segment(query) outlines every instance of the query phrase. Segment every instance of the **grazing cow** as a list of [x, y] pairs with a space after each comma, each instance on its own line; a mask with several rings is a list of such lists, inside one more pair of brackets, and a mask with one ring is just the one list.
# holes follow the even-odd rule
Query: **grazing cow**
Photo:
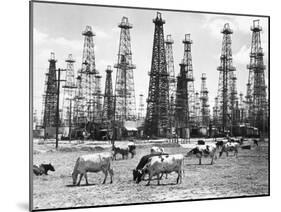
[[150, 185], [150, 182], [153, 176], [157, 176], [157, 183], [159, 186], [160, 182], [160, 174], [167, 173], [175, 172], [178, 173], [177, 182], [178, 183], [176, 184], [181, 183], [182, 179], [183, 165], [184, 156], [181, 154], [176, 154], [172, 155], [164, 155], [152, 156], [152, 157], [148, 159], [148, 162], [141, 171], [139, 175], [137, 176], [136, 183], [139, 183], [143, 178], [145, 174], [149, 174], [149, 177], [147, 185]]
[[85, 155], [78, 157], [78, 158], [74, 167], [73, 174], [72, 172], [73, 185], [76, 185], [78, 174], [80, 174], [80, 177], [78, 182], [77, 185], [80, 185], [81, 180], [84, 175], [86, 182], [87, 186], [88, 184], [87, 172], [98, 172], [102, 171], [104, 173], [105, 177], [103, 181], [103, 184], [105, 184], [107, 178], [108, 172], [110, 175], [111, 180], [110, 183], [112, 183], [113, 171], [111, 167], [111, 163], [112, 157], [111, 153], [98, 153], [94, 154]]
[[42, 174], [48, 175], [48, 171], [52, 171], [54, 172], [55, 170], [52, 164], [50, 163], [48, 164], [41, 164], [39, 167], [35, 165], [33, 165], [33, 173], [38, 176], [39, 175], [44, 175]]
[[165, 153], [164, 148], [162, 147], [153, 146], [150, 151], [151, 154]]
[[198, 140], [197, 143], [199, 145], [205, 145], [205, 141], [203, 140]]
[[217, 158], [216, 155], [217, 145], [215, 144], [208, 144], [206, 145], [198, 145], [187, 153], [186, 157], [189, 157], [195, 155], [198, 159], [199, 157], [199, 165], [203, 164], [201, 163], [202, 157], [210, 157], [211, 159], [211, 163], [210, 163], [212, 166], [214, 158], [216, 159]]
[[238, 149], [240, 145], [240, 143], [238, 142], [227, 142], [227, 143], [223, 145], [219, 154], [219, 157], [221, 157], [224, 151], [226, 154], [228, 158], [228, 153], [230, 152], [234, 152], [234, 156], [236, 156], [237, 158], [238, 154]]
[[128, 150], [130, 154], [131, 152], [131, 158], [133, 158], [136, 154], [136, 146], [134, 142], [129, 142], [128, 145]]
[[152, 154], [149, 154], [142, 157], [139, 162], [136, 168], [136, 169], [133, 170], [133, 180], [136, 181], [136, 180], [139, 174], [140, 176], [141, 174], [141, 172], [144, 167], [148, 162], [151, 157], [159, 155], [169, 155], [166, 153], [156, 153]]
[[127, 147], [125, 148], [117, 147], [113, 145], [112, 147], [113, 155], [113, 159], [116, 160], [116, 156], [117, 154], [121, 154], [122, 155], [122, 159], [126, 159], [124, 158], [128, 159], [129, 152], [129, 148]]

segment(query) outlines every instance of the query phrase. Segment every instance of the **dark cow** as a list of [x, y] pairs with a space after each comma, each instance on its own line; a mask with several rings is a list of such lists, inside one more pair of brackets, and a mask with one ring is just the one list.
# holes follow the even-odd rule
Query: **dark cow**
[[254, 145], [258, 146], [258, 140], [256, 139], [253, 140], [254, 144]]
[[199, 145], [205, 145], [205, 141], [201, 140], [198, 140], [197, 143]]
[[113, 145], [112, 147], [113, 155], [113, 159], [116, 160], [116, 156], [117, 154], [121, 154], [122, 155], [122, 159], [126, 159], [124, 158], [128, 159], [129, 152], [129, 148], [127, 147], [125, 148], [117, 147]]
[[140, 177], [141, 173], [142, 175], [141, 171], [148, 162], [151, 157], [159, 155], [169, 155], [166, 153], [156, 153], [152, 154], [149, 154], [142, 157], [139, 162], [137, 166], [133, 171], [133, 179], [135, 182], [137, 178]]
[[48, 175], [48, 171], [52, 171], [54, 172], [55, 170], [52, 164], [50, 163], [48, 164], [41, 164], [39, 167], [35, 165], [33, 165], [33, 173], [38, 176], [41, 175], [46, 174], [44, 175]]

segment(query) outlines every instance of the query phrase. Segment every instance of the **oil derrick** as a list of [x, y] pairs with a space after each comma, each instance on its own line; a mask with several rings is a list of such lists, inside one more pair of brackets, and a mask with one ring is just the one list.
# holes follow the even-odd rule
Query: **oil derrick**
[[110, 122], [112, 119], [113, 121], [114, 109], [114, 103], [113, 98], [114, 100], [113, 93], [112, 76], [112, 71], [111, 66], [107, 66], [106, 73], [105, 89], [104, 96], [103, 113], [103, 118], [104, 120]]
[[206, 127], [210, 126], [209, 125], [210, 117], [209, 111], [208, 96], [208, 91], [206, 85], [206, 75], [207, 74], [203, 73], [201, 79], [201, 89], [200, 93], [201, 109], [201, 113], [200, 117], [201, 117], [200, 125]]
[[238, 124], [239, 119], [238, 114], [238, 101], [237, 92], [237, 88], [236, 84], [237, 78], [234, 71], [231, 71], [229, 74], [229, 92], [230, 90], [229, 99], [229, 104], [230, 102], [229, 108], [231, 116], [231, 126], [233, 127]]
[[43, 125], [45, 129], [45, 132], [47, 127], [55, 127], [56, 125], [56, 113], [57, 93], [56, 64], [57, 60], [55, 59], [55, 55], [52, 51], [49, 61], [49, 69], [47, 75], [46, 73], [45, 93], [43, 97], [44, 103], [44, 108]]
[[96, 123], [100, 123], [102, 120], [102, 99], [101, 84], [101, 80], [102, 76], [96, 70], [96, 73], [94, 77], [94, 91], [92, 95], [94, 96], [93, 101], [93, 122]]
[[219, 110], [219, 106], [218, 97], [215, 97], [215, 103], [213, 107], [213, 125], [215, 126], [219, 126], [220, 115]]
[[250, 58], [250, 64], [246, 66], [249, 70], [249, 75], [247, 87], [247, 92], [246, 101], [248, 113], [248, 117], [247, 118], [249, 123], [253, 126], [257, 127], [261, 131], [265, 131], [268, 126], [267, 120], [268, 118], [268, 111], [266, 95], [265, 75], [264, 73], [266, 68], [264, 64], [263, 58], [264, 54], [261, 45], [260, 31], [261, 33], [262, 28], [259, 24], [259, 20], [254, 20], [251, 28], [252, 34], [252, 38]]
[[233, 80], [231, 72], [236, 71], [235, 67], [233, 67], [232, 62], [231, 38], [231, 35], [233, 32], [230, 28], [229, 24], [227, 22], [224, 26], [223, 30], [221, 32], [223, 35], [222, 50], [220, 58], [220, 65], [217, 69], [219, 72], [218, 98], [219, 108], [219, 118], [220, 118], [218, 127], [224, 132], [230, 129], [231, 121], [231, 112], [229, 107], [230, 103], [231, 90], [228, 88], [230, 88], [230, 84], [233, 83]]
[[67, 64], [65, 76], [65, 83], [63, 87], [64, 91], [63, 96], [62, 118], [64, 127], [65, 126], [71, 126], [73, 111], [72, 102], [74, 98], [74, 89], [76, 89], [75, 79], [74, 72], [74, 65], [75, 61], [72, 56], [72, 54], [69, 54], [67, 59], [65, 61]]
[[154, 38], [153, 43], [152, 62], [151, 69], [149, 73], [150, 78], [148, 95], [147, 104], [146, 118], [145, 122], [144, 133], [149, 136], [166, 136], [168, 128], [168, 114], [169, 92], [169, 76], [167, 70], [165, 51], [164, 38], [164, 34], [163, 25], [166, 21], [161, 18], [161, 13], [157, 12], [157, 15], [153, 22], [155, 25]]
[[138, 120], [143, 120], [144, 118], [144, 96], [145, 95], [141, 94], [139, 96], [139, 100], [138, 115]]
[[78, 89], [75, 98], [75, 122], [77, 126], [82, 127], [88, 122], [93, 120], [94, 110], [94, 87], [96, 70], [95, 63], [94, 45], [93, 38], [96, 35], [92, 32], [92, 28], [90, 26], [86, 26], [86, 29], [81, 33], [84, 37], [84, 41], [82, 61], [82, 68], [78, 71], [77, 84]]
[[176, 90], [176, 80], [175, 76], [174, 65], [173, 50], [172, 46], [174, 42], [171, 36], [172, 35], [167, 35], [165, 42], [166, 58], [167, 65], [167, 69], [169, 76], [169, 127], [171, 131], [173, 126], [175, 126], [175, 119], [174, 121], [175, 113], [175, 108]]
[[239, 95], [239, 121], [240, 123], [244, 123], [245, 115], [245, 105], [242, 91]]
[[180, 65], [180, 72], [178, 76], [177, 77], [177, 83], [176, 98], [175, 117], [175, 118], [177, 133], [181, 138], [185, 138], [187, 133], [186, 130], [188, 127], [188, 97], [187, 84], [188, 82], [186, 70], [186, 65], [182, 59], [182, 63]]
[[198, 126], [199, 126], [200, 122], [200, 107], [201, 109], [200, 105], [200, 101], [199, 92], [195, 92], [195, 118], [196, 116], [195, 121], [195, 125]]
[[194, 84], [193, 69], [192, 60], [191, 49], [191, 45], [193, 42], [190, 38], [190, 34], [185, 34], [185, 37], [183, 41], [184, 47], [184, 52], [183, 63], [187, 66], [185, 67], [187, 75], [187, 79], [188, 101], [188, 119], [189, 125], [190, 127], [194, 127], [196, 125], [195, 107], [195, 97]]
[[117, 121], [123, 122], [127, 120], [136, 120], [136, 109], [135, 96], [134, 81], [134, 77], [133, 70], [137, 67], [132, 64], [131, 40], [130, 34], [130, 30], [132, 26], [128, 21], [128, 17], [123, 17], [120, 24], [118, 26], [121, 30], [120, 35], [120, 39], [118, 57], [118, 62], [114, 66], [117, 70], [115, 88], [116, 107], [115, 112], [115, 117]]

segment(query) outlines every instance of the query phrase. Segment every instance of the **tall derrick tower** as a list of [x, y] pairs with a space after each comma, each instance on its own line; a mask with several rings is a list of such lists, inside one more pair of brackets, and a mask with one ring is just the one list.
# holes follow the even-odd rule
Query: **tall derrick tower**
[[182, 63], [180, 65], [180, 72], [177, 78], [177, 83], [176, 98], [175, 117], [175, 118], [177, 133], [181, 138], [185, 138], [186, 136], [186, 129], [187, 129], [189, 125], [188, 120], [188, 99], [187, 82], [188, 82], [186, 69], [186, 65], [182, 59]]
[[117, 70], [115, 88], [116, 108], [115, 113], [115, 117], [117, 121], [123, 122], [127, 120], [136, 120], [136, 110], [135, 95], [134, 80], [134, 76], [133, 71], [136, 67], [132, 62], [131, 42], [130, 31], [132, 25], [128, 21], [128, 17], [123, 17], [120, 24], [118, 26], [121, 30], [120, 35], [120, 39], [117, 64], [113, 65]]
[[63, 118], [63, 122], [64, 126], [70, 126], [72, 121], [72, 116], [73, 112], [72, 101], [74, 97], [74, 89], [76, 89], [75, 80], [74, 69], [74, 65], [75, 61], [72, 56], [72, 54], [69, 54], [67, 59], [65, 61], [67, 64], [65, 78], [65, 83], [63, 87], [64, 91], [63, 96], [63, 111], [62, 109], [63, 115], [62, 113]]
[[219, 72], [219, 79], [218, 94], [219, 114], [219, 118], [220, 118], [218, 127], [223, 131], [228, 130], [230, 129], [231, 121], [231, 112], [229, 107], [230, 103], [230, 95], [232, 91], [229, 89], [233, 83], [233, 78], [231, 72], [236, 71], [235, 66], [234, 68], [232, 64], [231, 35], [233, 32], [230, 28], [229, 24], [227, 22], [224, 26], [223, 30], [221, 32], [223, 35], [222, 50], [220, 58], [220, 65], [217, 69]]
[[139, 96], [139, 101], [138, 114], [138, 118], [139, 120], [143, 120], [145, 116], [144, 111], [145, 110], [144, 105], [145, 107], [144, 102], [144, 96], [145, 95], [141, 94]]
[[94, 91], [95, 77], [96, 72], [95, 59], [94, 47], [93, 36], [95, 36], [92, 30], [91, 26], [86, 26], [86, 29], [81, 33], [84, 37], [84, 43], [82, 61], [82, 68], [78, 71], [77, 84], [78, 89], [75, 98], [75, 121], [77, 126], [83, 126], [88, 122], [93, 121], [94, 115], [94, 94], [93, 96]]
[[240, 112], [239, 115], [240, 113], [239, 117], [239, 121], [240, 123], [244, 123], [245, 119], [245, 104], [244, 99], [242, 91], [239, 95], [239, 110]]
[[56, 64], [57, 60], [55, 59], [55, 55], [52, 51], [49, 61], [49, 69], [47, 74], [46, 75], [45, 93], [43, 97], [44, 105], [43, 125], [45, 129], [48, 127], [52, 127], [56, 126], [56, 115], [57, 95], [57, 89], [56, 68]]
[[194, 84], [193, 69], [192, 60], [191, 49], [191, 45], [193, 42], [190, 38], [190, 34], [185, 34], [185, 37], [183, 41], [184, 47], [184, 51], [183, 62], [186, 66], [185, 67], [187, 75], [187, 80], [188, 100], [188, 118], [189, 126], [192, 127], [196, 125], [195, 106], [195, 95]]
[[206, 127], [210, 126], [209, 125], [210, 119], [209, 107], [208, 100], [208, 91], [206, 85], [206, 75], [207, 74], [203, 73], [201, 79], [201, 89], [200, 93], [201, 109], [201, 121], [200, 125]]
[[114, 100], [113, 94], [112, 77], [112, 71], [111, 66], [107, 66], [106, 73], [105, 89], [104, 96], [103, 113], [103, 118], [105, 121], [109, 121], [113, 120], [114, 110], [114, 103], [113, 98]]
[[98, 71], [96, 71], [96, 73], [94, 77], [95, 78], [94, 81], [95, 82], [94, 87], [94, 91], [92, 95], [94, 96], [93, 99], [93, 122], [96, 123], [100, 123], [102, 120], [102, 97], [101, 84], [101, 80], [102, 76], [100, 75]]
[[212, 121], [214, 126], [218, 127], [219, 126], [220, 114], [219, 106], [218, 97], [215, 97], [215, 102], [213, 108], [213, 115], [212, 120], [214, 121]]
[[163, 26], [166, 20], [163, 20], [160, 12], [157, 12], [156, 18], [152, 20], [155, 25], [153, 45], [152, 59], [151, 70], [149, 73], [150, 78], [147, 105], [146, 119], [145, 122], [144, 133], [149, 136], [166, 136], [168, 128], [168, 117], [169, 95], [169, 75], [167, 71], [166, 57], [165, 52], [164, 37], [164, 33]]
[[265, 78], [264, 73], [266, 68], [264, 64], [263, 58], [264, 54], [261, 45], [260, 31], [261, 33], [262, 28], [259, 24], [259, 20], [254, 20], [251, 28], [252, 34], [252, 38], [250, 58], [250, 63], [247, 67], [249, 70], [249, 75], [247, 87], [247, 94], [246, 98], [248, 121], [251, 125], [257, 127], [261, 131], [267, 130], [268, 124], [268, 108], [266, 96], [266, 91]]
[[201, 106], [200, 105], [200, 100], [199, 93], [197, 90], [195, 93], [195, 118], [196, 116], [195, 121], [195, 125], [198, 126], [199, 126], [200, 122], [200, 112], [201, 114], [200, 110]]
[[175, 114], [175, 108], [176, 90], [176, 81], [174, 67], [173, 48], [173, 46], [172, 48], [174, 42], [171, 35], [167, 35], [166, 38], [165, 43], [166, 57], [167, 67], [167, 71], [169, 75], [169, 127], [171, 131], [173, 126], [175, 126], [175, 118], [174, 120]]

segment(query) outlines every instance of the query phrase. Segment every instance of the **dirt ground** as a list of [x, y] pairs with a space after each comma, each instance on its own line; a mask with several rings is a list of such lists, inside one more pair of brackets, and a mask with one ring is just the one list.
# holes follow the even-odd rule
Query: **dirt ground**
[[[161, 185], [157, 186], [157, 181], [152, 181], [151, 186], [145, 186], [147, 182], [142, 182], [139, 184], [135, 184], [132, 179], [132, 171], [136, 166], [142, 156], [149, 153], [150, 149], [149, 145], [137, 148], [137, 154], [135, 158], [126, 160], [122, 160], [119, 154], [119, 160], [113, 162], [114, 175], [113, 184], [109, 184], [109, 177], [105, 185], [101, 184], [104, 176], [102, 173], [89, 173], [88, 177], [90, 185], [86, 186], [84, 178], [81, 182], [82, 186], [72, 186], [72, 180], [71, 175], [77, 157], [84, 154], [89, 154], [91, 151], [62, 151], [46, 152], [38, 154], [34, 154], [34, 164], [47, 163], [51, 162], [57, 171], [49, 172], [49, 176], [37, 176], [33, 175], [33, 187], [34, 209], [44, 209], [87, 206], [118, 204], [140, 203], [158, 201], [185, 200], [224, 197], [246, 196], [255, 195], [267, 195], [269, 190], [268, 183], [268, 143], [261, 143], [258, 147], [252, 146], [251, 150], [239, 150], [238, 158], [224, 155], [215, 161], [214, 165], [209, 165], [211, 158], [206, 158], [202, 159], [203, 165], [198, 165], [198, 159], [194, 158], [186, 158], [184, 162], [184, 174], [182, 184], [176, 184], [176, 174], [169, 174], [168, 179], [162, 178]], [[178, 146], [174, 147], [165, 147], [165, 151], [169, 153], [186, 153], [188, 150]]]

